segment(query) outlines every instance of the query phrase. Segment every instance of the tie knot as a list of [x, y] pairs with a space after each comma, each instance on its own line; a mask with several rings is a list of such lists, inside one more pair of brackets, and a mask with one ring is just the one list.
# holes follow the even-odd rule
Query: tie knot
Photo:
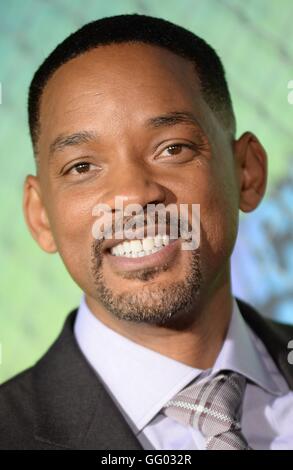
[[240, 432], [240, 423], [243, 397], [246, 385], [246, 378], [240, 374], [230, 371], [222, 371], [213, 377], [207, 377], [201, 380], [196, 380], [177, 394], [170, 400], [166, 404], [162, 410], [164, 414], [186, 425], [190, 425], [199, 429], [208, 442], [214, 437], [224, 433], [228, 436]]

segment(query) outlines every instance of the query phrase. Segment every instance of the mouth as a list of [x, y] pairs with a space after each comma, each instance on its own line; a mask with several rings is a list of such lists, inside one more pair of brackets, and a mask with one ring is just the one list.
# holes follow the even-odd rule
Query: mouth
[[106, 257], [111, 265], [115, 268], [121, 271], [131, 271], [149, 267], [153, 267], [168, 263], [171, 263], [178, 254], [181, 246], [181, 242], [180, 238], [172, 239], [167, 235], [158, 235], [154, 237], [146, 237], [141, 240], [134, 240], [124, 241], [106, 250]]

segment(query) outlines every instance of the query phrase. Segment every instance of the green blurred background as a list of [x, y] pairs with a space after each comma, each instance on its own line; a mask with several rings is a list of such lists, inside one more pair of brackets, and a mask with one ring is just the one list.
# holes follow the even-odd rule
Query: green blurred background
[[238, 124], [238, 135], [248, 129], [256, 133], [268, 151], [270, 174], [266, 199], [253, 214], [241, 218], [240, 232], [233, 259], [233, 277], [234, 293], [256, 305], [264, 315], [286, 322], [293, 322], [293, 175], [292, 171], [293, 153], [292, 133], [293, 125], [293, 107], [288, 100], [288, 82], [293, 79], [293, 0], [126, 0], [111, 2], [96, 0], [14, 0], [0, 1], [0, 80], [2, 87], [2, 102], [0, 106], [0, 149], [1, 153], [0, 196], [1, 217], [0, 250], [1, 269], [0, 276], [1, 309], [0, 318], [0, 342], [2, 354], [0, 369], [0, 383], [33, 364], [47, 349], [59, 332], [66, 315], [79, 303], [81, 292], [70, 278], [58, 256], [44, 254], [32, 239], [25, 225], [22, 213], [22, 188], [25, 175], [34, 171], [33, 156], [28, 132], [26, 108], [28, 86], [35, 70], [52, 49], [69, 34], [85, 23], [101, 17], [125, 13], [142, 13], [165, 18], [191, 30], [205, 39], [215, 48], [224, 62], [231, 91]]

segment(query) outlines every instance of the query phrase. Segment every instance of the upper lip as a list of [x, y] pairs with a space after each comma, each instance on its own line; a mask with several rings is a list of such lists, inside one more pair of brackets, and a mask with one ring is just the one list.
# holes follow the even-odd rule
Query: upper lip
[[[132, 239], [132, 240], [127, 238], [119, 239], [113, 239], [105, 240], [104, 245], [103, 251], [110, 251], [112, 248], [125, 241], [130, 241], [134, 240], [141, 239], [147, 236], [147, 228], [146, 226], [140, 230], [137, 230], [136, 234], [136, 238]], [[159, 229], [163, 230], [163, 227], [156, 226], [154, 232], [156, 236], [159, 232]], [[166, 234], [170, 236], [170, 229], [167, 225], [166, 230]]]
[[127, 239], [109, 239], [111, 240], [106, 240], [104, 244], [104, 251], [109, 251], [115, 246], [125, 241]]

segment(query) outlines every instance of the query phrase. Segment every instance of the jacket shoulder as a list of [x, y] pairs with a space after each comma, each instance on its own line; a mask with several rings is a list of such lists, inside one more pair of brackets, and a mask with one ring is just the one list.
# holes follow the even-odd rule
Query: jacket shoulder
[[277, 366], [280, 372], [286, 380], [291, 390], [293, 390], [293, 365], [288, 361], [289, 347], [289, 343], [293, 338], [293, 325], [285, 324], [276, 321], [265, 317], [256, 311], [253, 307], [242, 300], [237, 299], [242, 315], [247, 323], [254, 332], [261, 340]]
[[11, 449], [20, 448], [27, 448], [29, 437], [33, 435], [33, 410], [32, 387], [32, 367], [23, 371], [7, 381], [0, 386], [0, 449]]
[[274, 319], [269, 318], [262, 315], [258, 312], [249, 304], [241, 299], [237, 299], [238, 304], [240, 308], [242, 314], [249, 325], [259, 333], [261, 329], [265, 333], [269, 333], [274, 336], [278, 339], [285, 344], [291, 339], [293, 339], [293, 324], [288, 324], [282, 323]]
[[[62, 333], [64, 337], [65, 325], [69, 324], [76, 313], [76, 309], [69, 313], [65, 322], [62, 330], [59, 335], [49, 348], [35, 364], [16, 375], [0, 385], [0, 450], [37, 449], [49, 449], [53, 447], [45, 442], [41, 443], [36, 439], [36, 399], [38, 395], [35, 384], [35, 377], [44, 362], [46, 363], [51, 356], [56, 344], [63, 342]], [[56, 355], [51, 360], [56, 366]], [[50, 379], [54, 381], [54, 374]]]
[[271, 328], [272, 328], [279, 332], [284, 338], [293, 339], [293, 324], [287, 324], [279, 322], [275, 320], [268, 319], [269, 324], [270, 322]]

